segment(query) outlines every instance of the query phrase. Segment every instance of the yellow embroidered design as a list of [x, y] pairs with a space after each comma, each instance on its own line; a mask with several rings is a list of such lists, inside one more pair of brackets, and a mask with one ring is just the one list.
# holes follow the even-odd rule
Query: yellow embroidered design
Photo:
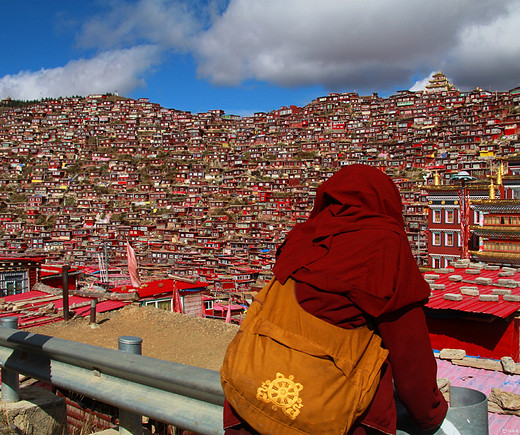
[[294, 376], [290, 375], [287, 379], [282, 373], [277, 373], [275, 381], [267, 380], [262, 383], [262, 386], [257, 389], [256, 398], [266, 403], [273, 403], [272, 409], [275, 410], [280, 407], [283, 413], [293, 420], [297, 417], [300, 412], [300, 409], [303, 405], [302, 400], [299, 396], [299, 392], [303, 389], [303, 384], [293, 382]]

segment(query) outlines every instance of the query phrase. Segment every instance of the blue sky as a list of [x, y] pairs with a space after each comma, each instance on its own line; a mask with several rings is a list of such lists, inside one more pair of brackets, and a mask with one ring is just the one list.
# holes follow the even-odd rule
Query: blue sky
[[384, 97], [403, 89], [420, 89], [434, 71], [443, 71], [459, 89], [507, 90], [520, 85], [520, 0], [351, 0], [103, 0], [0, 0], [0, 35], [3, 41], [0, 65], [0, 98], [28, 99], [110, 92], [133, 98], [145, 97], [166, 107], [195, 112], [222, 109], [229, 113], [243, 115], [272, 110], [292, 104], [302, 106], [319, 96], [334, 92], [356, 91], [362, 94], [378, 93]]

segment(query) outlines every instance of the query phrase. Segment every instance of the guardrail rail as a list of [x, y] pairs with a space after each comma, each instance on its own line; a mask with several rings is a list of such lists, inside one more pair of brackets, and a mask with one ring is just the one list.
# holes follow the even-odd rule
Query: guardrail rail
[[[0, 366], [2, 370], [2, 400], [13, 402], [19, 401], [18, 386], [18, 375], [22, 374], [50, 384], [76, 392], [119, 408], [129, 426], [125, 429], [120, 420], [120, 433], [138, 434], [140, 430], [140, 416], [147, 416], [156, 420], [200, 434], [223, 434], [222, 416], [224, 397], [218, 372], [210, 370], [152, 358], [135, 353], [128, 349], [114, 350], [18, 330], [9, 318], [2, 318], [0, 330]], [[127, 339], [137, 337], [121, 337]]]

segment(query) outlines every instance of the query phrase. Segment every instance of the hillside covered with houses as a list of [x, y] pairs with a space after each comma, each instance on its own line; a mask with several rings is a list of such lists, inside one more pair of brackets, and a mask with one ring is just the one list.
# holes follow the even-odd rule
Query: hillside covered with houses
[[317, 98], [303, 107], [291, 106], [243, 117], [226, 114], [221, 109], [197, 114], [162, 107], [145, 99], [137, 100], [111, 95], [50, 99], [21, 105], [5, 99], [0, 106], [0, 256], [22, 256], [45, 257], [49, 263], [95, 268], [104, 254], [111, 268], [125, 267], [127, 240], [134, 247], [141, 273], [150, 277], [185, 276], [217, 284], [227, 282], [246, 290], [260, 277], [269, 275], [277, 246], [294, 225], [304, 220], [312, 207], [315, 188], [342, 166], [360, 162], [379, 167], [394, 178], [400, 188], [411, 245], [420, 264], [427, 251], [426, 237], [428, 208], [426, 187], [438, 176], [449, 185], [452, 175], [464, 170], [479, 180], [494, 175], [498, 165], [520, 151], [520, 87], [506, 92], [492, 92], [480, 89], [464, 92], [455, 89], [439, 72], [423, 92], [401, 91], [389, 97], [352, 93], [334, 93]]

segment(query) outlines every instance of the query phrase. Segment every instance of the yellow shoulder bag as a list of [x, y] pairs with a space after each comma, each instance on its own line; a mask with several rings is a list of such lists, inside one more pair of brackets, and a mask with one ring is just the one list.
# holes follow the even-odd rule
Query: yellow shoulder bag
[[293, 281], [289, 279], [284, 286], [274, 279], [260, 291], [250, 307], [238, 333], [228, 347], [220, 373], [223, 390], [229, 403], [244, 420], [261, 434], [344, 434], [366, 409], [372, 400], [379, 382], [381, 367], [389, 352], [381, 347], [381, 338], [368, 326], [352, 329], [340, 328], [315, 317], [301, 308], [296, 299]]

